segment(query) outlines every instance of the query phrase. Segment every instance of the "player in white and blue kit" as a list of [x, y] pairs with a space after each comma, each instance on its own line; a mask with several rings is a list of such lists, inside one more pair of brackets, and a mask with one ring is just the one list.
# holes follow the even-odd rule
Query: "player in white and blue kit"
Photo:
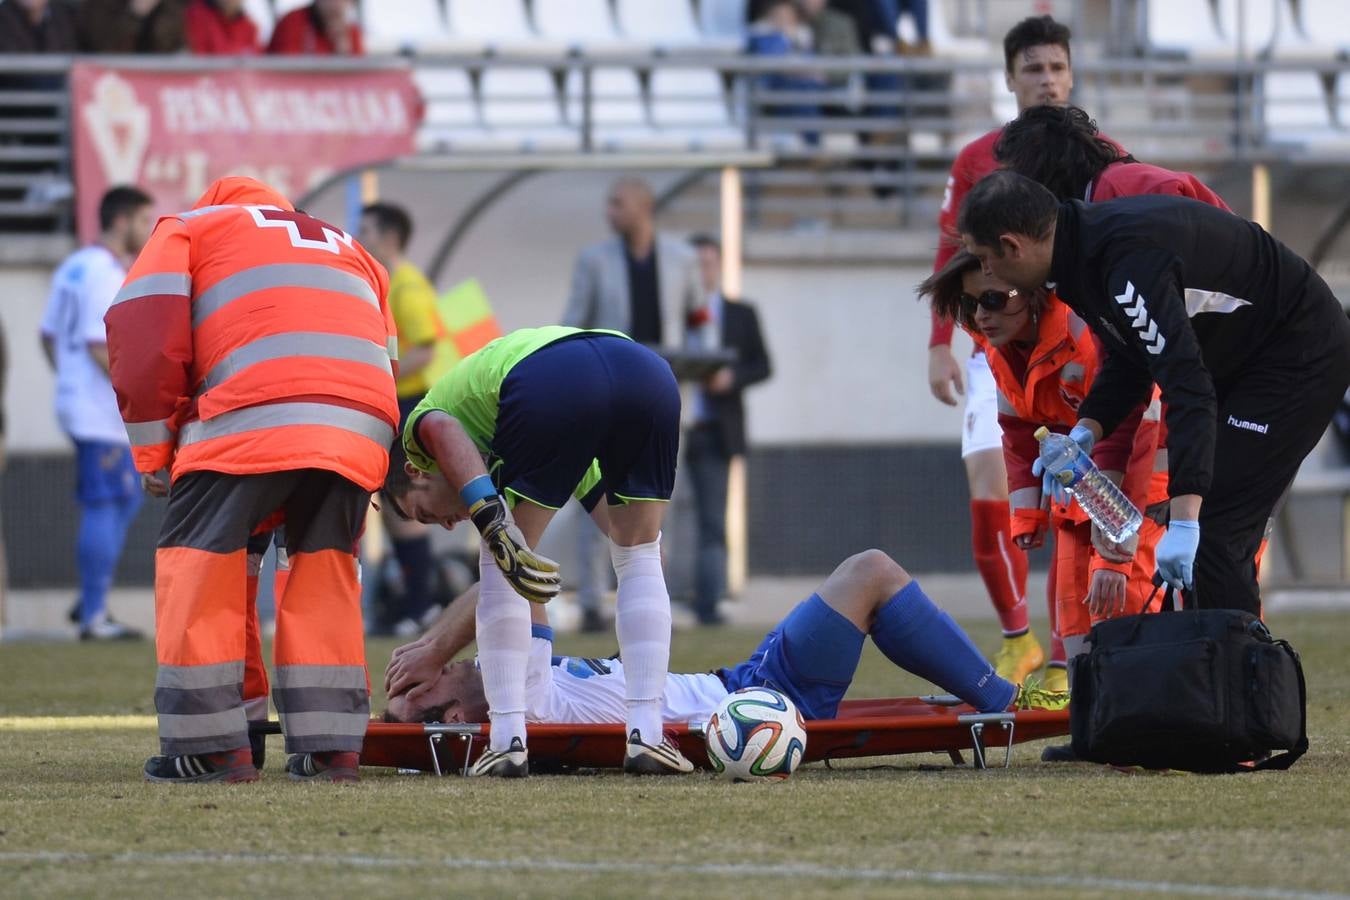
[[76, 552], [80, 579], [78, 614], [81, 640], [141, 638], [141, 634], [109, 619], [105, 602], [129, 526], [142, 502], [141, 482], [132, 463], [129, 441], [108, 375], [107, 339], [103, 318], [122, 284], [128, 267], [147, 240], [153, 225], [151, 197], [135, 187], [112, 187], [101, 200], [99, 212], [101, 233], [98, 241], [73, 253], [56, 270], [41, 327], [43, 347], [56, 375], [55, 411], [60, 425], [75, 445], [77, 464], [77, 500], [82, 510]]
[[[893, 664], [941, 687], [984, 713], [1016, 708], [1063, 709], [1069, 695], [1015, 684], [1000, 677], [958, 625], [931, 601], [906, 571], [883, 551], [871, 550], [852, 556], [839, 565], [812, 596], [801, 603], [765, 637], [747, 660], [711, 673], [668, 675], [662, 700], [662, 720], [667, 722], [704, 721], [731, 691], [750, 686], [767, 686], [788, 695], [807, 720], [833, 718], [853, 678], [867, 636]], [[554, 656], [545, 607], [533, 605], [534, 628], [527, 668], [526, 719], [538, 723], [621, 723], [625, 721], [625, 680], [622, 660]], [[412, 684], [398, 648], [385, 679], [390, 698], [385, 717], [388, 721], [486, 722], [487, 709], [481, 679], [472, 659], [444, 665], [428, 680]], [[440, 648], [446, 661], [472, 640], [475, 595], [472, 591], [454, 602], [439, 634], [430, 634], [422, 640]]]

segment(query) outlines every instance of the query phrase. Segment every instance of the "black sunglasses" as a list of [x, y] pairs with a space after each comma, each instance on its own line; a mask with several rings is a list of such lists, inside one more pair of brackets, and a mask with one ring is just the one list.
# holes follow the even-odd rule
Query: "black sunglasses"
[[963, 291], [960, 296], [960, 305], [967, 315], [974, 315], [977, 306], [991, 312], [999, 312], [1005, 309], [1011, 299], [1020, 295], [1016, 288], [1008, 291], [999, 291], [990, 289], [983, 292], [977, 297]]

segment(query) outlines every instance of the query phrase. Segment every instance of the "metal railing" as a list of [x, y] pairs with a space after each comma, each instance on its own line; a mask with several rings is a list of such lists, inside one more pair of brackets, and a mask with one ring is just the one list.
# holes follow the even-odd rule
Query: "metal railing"
[[[557, 116], [538, 124], [563, 136], [569, 153], [637, 152], [655, 146], [696, 156], [712, 148], [700, 147], [697, 127], [662, 120], [653, 113], [652, 75], [663, 69], [704, 69], [718, 73], [719, 94], [662, 98], [721, 105], [741, 148], [771, 151], [778, 165], [748, 175], [749, 217], [872, 215], [878, 224], [931, 215], [953, 157], [966, 140], [997, 126], [1012, 114], [998, 59], [956, 60], [915, 57], [766, 57], [643, 54], [599, 59], [573, 54], [554, 58], [431, 56], [360, 59], [141, 57], [96, 57], [100, 64], [175, 71], [246, 68], [320, 72], [396, 67], [427, 73], [450, 68], [467, 74], [467, 92], [452, 96], [426, 95], [428, 110], [459, 103], [462, 123], [453, 137], [438, 142], [436, 121], [424, 121], [420, 144], [427, 152], [472, 157], [488, 146], [498, 163], [505, 152], [529, 163], [531, 145], [488, 142], [505, 131], [492, 125], [485, 107], [547, 100]], [[1078, 60], [1074, 100], [1095, 116], [1103, 130], [1142, 159], [1181, 168], [1274, 161], [1293, 164], [1340, 165], [1350, 152], [1350, 62], [1332, 59], [1307, 63], [1242, 60], [1193, 62], [1140, 59]], [[71, 110], [64, 79], [76, 57], [0, 57], [0, 219], [10, 228], [28, 221], [38, 230], [69, 230], [71, 186]], [[484, 74], [508, 66], [548, 71], [548, 97], [485, 94]], [[595, 90], [596, 72], [613, 67], [638, 73], [640, 93], [618, 97]], [[1269, 96], [1263, 86], [1278, 73], [1302, 73], [1304, 93], [1293, 96]], [[606, 124], [606, 110], [615, 102], [639, 105], [639, 120], [618, 128]]]

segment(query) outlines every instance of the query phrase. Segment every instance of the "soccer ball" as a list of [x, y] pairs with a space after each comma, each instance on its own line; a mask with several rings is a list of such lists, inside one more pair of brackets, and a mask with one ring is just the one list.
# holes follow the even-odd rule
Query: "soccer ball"
[[801, 762], [805, 752], [807, 735], [803, 718], [793, 703], [778, 691], [761, 687], [749, 687], [731, 693], [713, 713], [705, 728], [707, 755], [714, 771], [738, 781], [779, 780], [787, 778]]

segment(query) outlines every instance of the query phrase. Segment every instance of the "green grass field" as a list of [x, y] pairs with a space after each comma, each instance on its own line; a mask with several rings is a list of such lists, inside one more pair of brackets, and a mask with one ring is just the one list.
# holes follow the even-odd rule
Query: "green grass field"
[[[1084, 764], [1041, 765], [1038, 744], [1019, 746], [1011, 770], [970, 771], [951, 768], [943, 755], [898, 757], [842, 770], [812, 764], [781, 785], [732, 785], [701, 774], [682, 779], [638, 780], [615, 775], [536, 777], [520, 783], [408, 776], [368, 768], [359, 786], [293, 785], [280, 776], [281, 739], [273, 738], [262, 784], [231, 786], [151, 786], [140, 781], [142, 760], [156, 749], [153, 727], [123, 718], [79, 726], [34, 717], [149, 715], [154, 663], [151, 645], [5, 644], [0, 657], [0, 896], [301, 896], [390, 897], [465, 895], [868, 896], [1106, 897], [1152, 895], [1277, 898], [1350, 892], [1350, 657], [1345, 648], [1350, 612], [1276, 616], [1271, 627], [1302, 651], [1308, 677], [1311, 752], [1289, 772], [1241, 776], [1129, 775]], [[672, 668], [696, 671], [740, 659], [759, 634], [727, 630], [677, 633]], [[926, 685], [897, 673], [869, 647], [852, 697], [924, 693]], [[567, 652], [610, 652], [613, 641], [564, 637]], [[369, 650], [376, 682], [394, 642], [372, 641]], [[991, 622], [969, 626], [984, 647], [997, 640]]]

